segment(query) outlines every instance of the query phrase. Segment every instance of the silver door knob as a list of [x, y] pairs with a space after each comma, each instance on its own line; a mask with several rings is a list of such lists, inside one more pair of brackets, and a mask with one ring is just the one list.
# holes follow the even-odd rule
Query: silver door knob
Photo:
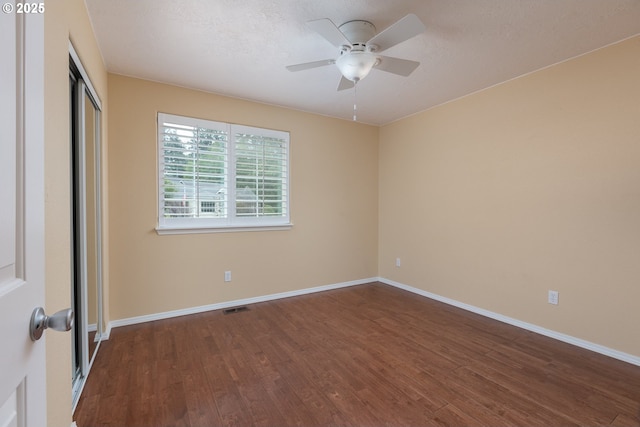
[[45, 329], [51, 328], [51, 329], [59, 331], [68, 331], [72, 328], [74, 321], [74, 313], [71, 308], [60, 310], [51, 316], [47, 316], [42, 307], [37, 307], [32, 313], [30, 325], [30, 336], [33, 342], [40, 339]]

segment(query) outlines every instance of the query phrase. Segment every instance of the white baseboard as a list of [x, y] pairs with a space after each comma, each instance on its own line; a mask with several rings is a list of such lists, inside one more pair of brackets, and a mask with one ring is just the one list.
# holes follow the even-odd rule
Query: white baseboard
[[106, 331], [102, 334], [101, 335], [101, 340], [108, 340], [110, 337], [112, 326], [111, 322], [108, 322], [107, 325]]
[[363, 279], [320, 286], [298, 290], [267, 295], [212, 304], [177, 310], [153, 314], [120, 319], [115, 320], [108, 322], [106, 334], [101, 338], [108, 339], [112, 328], [159, 320], [216, 310], [263, 302], [297, 296], [319, 292], [369, 283], [378, 281], [377, 277]]
[[626, 362], [635, 365], [640, 366], [640, 357], [629, 354], [584, 340], [512, 318], [493, 312], [432, 293], [391, 280], [379, 277], [377, 281], [435, 300], [499, 321], [567, 343]]

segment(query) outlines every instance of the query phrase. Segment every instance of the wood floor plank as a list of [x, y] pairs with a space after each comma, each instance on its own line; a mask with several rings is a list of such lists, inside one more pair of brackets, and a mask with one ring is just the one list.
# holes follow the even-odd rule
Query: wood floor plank
[[282, 378], [302, 403], [303, 406], [298, 407], [296, 411], [304, 410], [308, 410], [309, 414], [313, 421], [306, 425], [348, 425], [346, 419], [342, 418], [339, 411], [333, 403], [317, 386], [314, 380], [314, 374], [308, 371], [305, 362], [299, 363], [288, 361], [277, 365]]
[[113, 329], [110, 340], [102, 343], [74, 416], [78, 427], [213, 426], [544, 426], [599, 425], [640, 426], [640, 368], [379, 283], [375, 283], [249, 305], [248, 310], [226, 315], [216, 311]]
[[450, 403], [438, 411], [433, 418], [434, 425], [445, 426], [483, 426], [490, 425], [481, 420], [475, 418], [465, 410], [460, 409], [454, 404]]
[[556, 370], [554, 365], [536, 369], [529, 368], [504, 372], [503, 365], [490, 359], [486, 359], [481, 362], [477, 362], [472, 368], [495, 381], [510, 388], [514, 388], [527, 399], [533, 399], [547, 407], [555, 407], [564, 404], [568, 407], [564, 412], [568, 414], [579, 413], [582, 418], [592, 417], [591, 423], [595, 425], [609, 424], [615, 417], [620, 410], [632, 411], [636, 404], [619, 397], [615, 393], [599, 389], [588, 382], [584, 382], [575, 376], [561, 374]]
[[637, 427], [638, 425], [638, 418], [636, 417], [630, 417], [627, 415], [623, 414], [619, 414], [614, 420], [611, 425], [613, 426], [620, 427]]

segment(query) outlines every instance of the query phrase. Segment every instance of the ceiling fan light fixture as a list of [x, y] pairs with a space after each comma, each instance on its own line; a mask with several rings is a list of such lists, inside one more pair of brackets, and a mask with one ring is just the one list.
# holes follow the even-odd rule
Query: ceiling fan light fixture
[[336, 60], [336, 64], [341, 73], [345, 78], [354, 82], [358, 82], [367, 76], [371, 70], [378, 62], [376, 55], [370, 52], [362, 51], [355, 51], [351, 51], [342, 55]]

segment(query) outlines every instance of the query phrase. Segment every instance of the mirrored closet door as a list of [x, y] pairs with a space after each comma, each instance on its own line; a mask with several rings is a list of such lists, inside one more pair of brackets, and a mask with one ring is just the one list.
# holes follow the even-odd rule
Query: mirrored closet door
[[99, 346], [104, 330], [102, 318], [102, 277], [101, 228], [100, 137], [100, 102], [78, 60], [72, 53], [70, 60], [70, 133], [72, 174], [71, 179], [72, 201], [72, 298], [75, 314], [75, 324], [73, 330], [72, 373], [74, 407], [79, 398], [83, 385]]

